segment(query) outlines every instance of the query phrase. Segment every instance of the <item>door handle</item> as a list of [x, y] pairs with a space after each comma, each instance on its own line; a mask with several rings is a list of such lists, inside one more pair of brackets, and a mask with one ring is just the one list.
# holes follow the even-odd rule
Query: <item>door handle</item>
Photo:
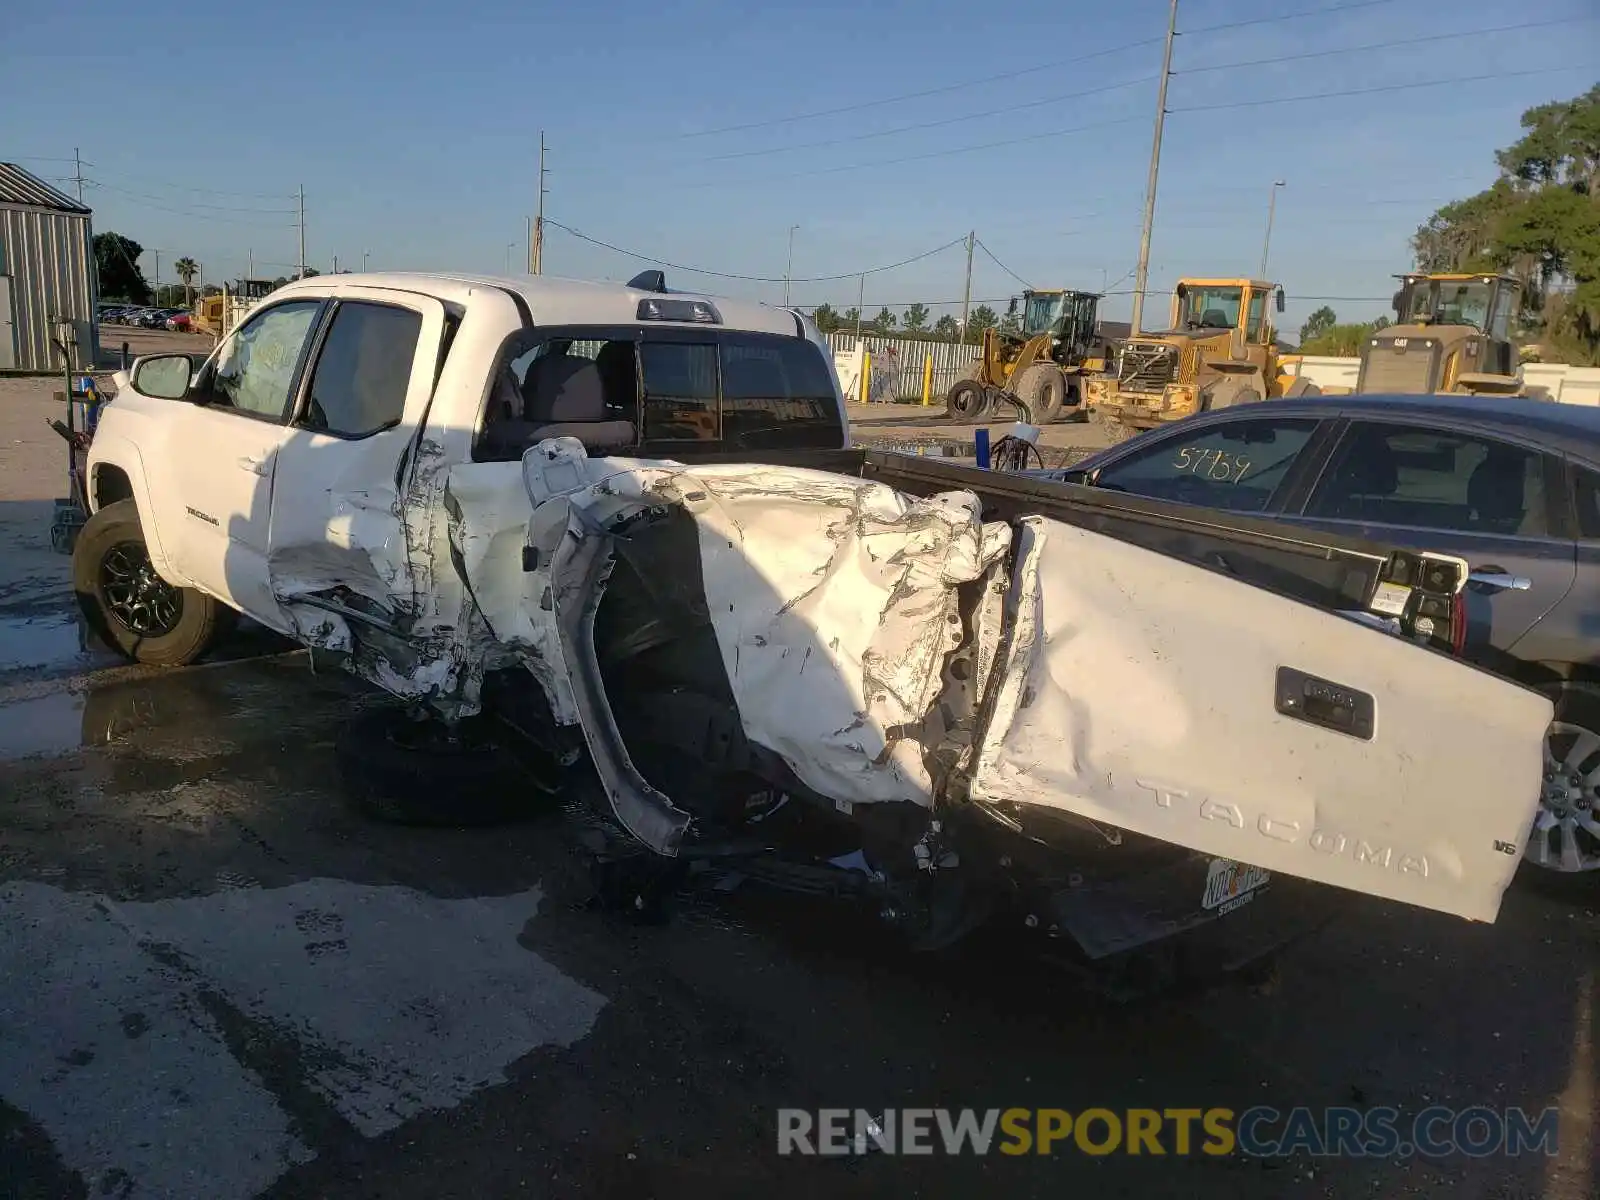
[[1532, 580], [1527, 577], [1510, 574], [1497, 567], [1492, 566], [1472, 570], [1468, 576], [1468, 582], [1486, 590], [1495, 591], [1505, 590], [1526, 591], [1531, 589]]
[[240, 468], [246, 471], [263, 476], [267, 475], [270, 459], [269, 455], [254, 457], [246, 455], [240, 457], [237, 461]]

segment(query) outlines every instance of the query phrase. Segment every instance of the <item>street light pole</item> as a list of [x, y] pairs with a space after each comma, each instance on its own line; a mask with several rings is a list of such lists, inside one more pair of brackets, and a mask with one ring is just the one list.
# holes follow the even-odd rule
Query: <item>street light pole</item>
[[364, 274], [367, 270], [368, 262], [370, 255], [370, 251], [362, 251], [362, 270]]
[[1269, 191], [1269, 208], [1265, 233], [1259, 278], [1263, 281], [1267, 280], [1270, 244], [1274, 221], [1277, 191], [1286, 185], [1284, 180], [1279, 179], [1273, 182]]
[[789, 227], [788, 234], [788, 252], [784, 280], [784, 306], [788, 307], [790, 303], [790, 278], [792, 274], [792, 269], [794, 234], [801, 227], [796, 224]]
[[511, 272], [511, 252], [517, 247], [515, 242], [506, 243], [505, 252], [505, 271], [508, 276]]

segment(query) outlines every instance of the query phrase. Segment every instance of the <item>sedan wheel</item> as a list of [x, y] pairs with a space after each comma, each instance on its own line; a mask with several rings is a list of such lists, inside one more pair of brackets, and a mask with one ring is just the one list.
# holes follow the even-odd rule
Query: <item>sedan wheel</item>
[[1600, 732], [1558, 717], [1547, 731], [1544, 752], [1544, 772], [1540, 803], [1526, 852], [1527, 861], [1539, 867], [1569, 875], [1600, 870]]

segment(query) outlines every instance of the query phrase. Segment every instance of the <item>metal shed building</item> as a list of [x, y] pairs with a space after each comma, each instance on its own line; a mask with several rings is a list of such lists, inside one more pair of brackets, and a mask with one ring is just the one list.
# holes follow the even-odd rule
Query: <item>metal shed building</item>
[[92, 241], [91, 211], [15, 164], [0, 162], [0, 370], [54, 371], [64, 366], [52, 344], [60, 320], [71, 320], [78, 347], [78, 366], [92, 367], [99, 347], [96, 313], [96, 272]]

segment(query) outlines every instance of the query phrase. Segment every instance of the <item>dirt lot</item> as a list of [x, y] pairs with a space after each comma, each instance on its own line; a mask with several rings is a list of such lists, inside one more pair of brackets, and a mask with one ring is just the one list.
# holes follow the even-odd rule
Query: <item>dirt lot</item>
[[[161, 674], [120, 666], [80, 638], [62, 560], [47, 549], [48, 501], [61, 492], [62, 443], [44, 427], [49, 381], [0, 382], [0, 1197], [175, 1197], [796, 1196], [1457, 1197], [1586, 1200], [1600, 1193], [1599, 908], [1515, 888], [1494, 927], [1348, 897], [1338, 921], [1286, 953], [1275, 978], [1122, 1006], [1101, 1000], [1036, 954], [1022, 931], [993, 927], [939, 957], [901, 953], [850, 912], [751, 891], [682, 895], [668, 924], [644, 926], [596, 909], [581, 850], [581, 797], [535, 809], [511, 828], [432, 832], [379, 826], [352, 812], [336, 784], [332, 732], [365, 695], [344, 677], [313, 673], [301, 655], [267, 655]], [[1249, 1108], [1254, 1105], [1560, 1108], [1558, 1156], [1335, 1158], [1088, 1155], [1066, 1139], [1051, 1156], [779, 1158], [779, 1107]]]

